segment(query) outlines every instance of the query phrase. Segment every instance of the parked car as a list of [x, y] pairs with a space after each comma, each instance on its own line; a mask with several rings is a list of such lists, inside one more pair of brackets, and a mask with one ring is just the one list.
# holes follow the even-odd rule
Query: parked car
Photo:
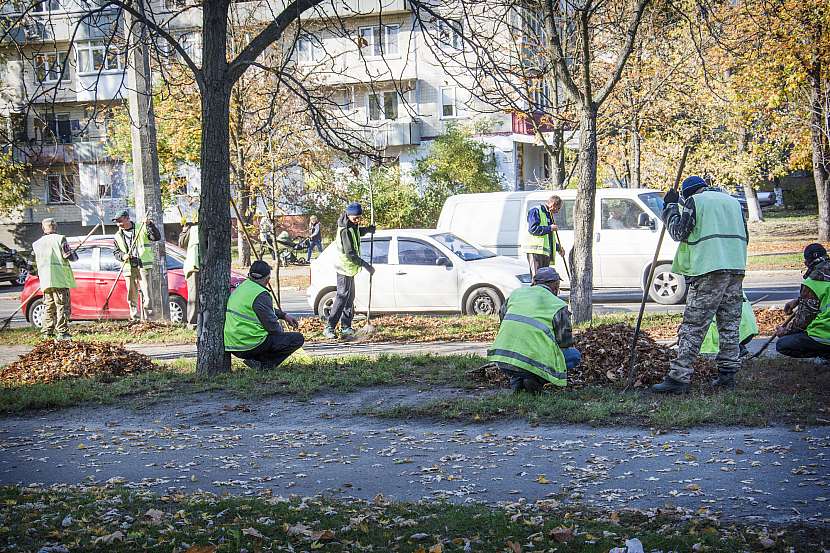
[[[111, 296], [107, 310], [103, 311], [104, 304], [122, 265], [115, 257], [112, 237], [103, 236], [88, 240], [77, 252], [78, 260], [71, 263], [77, 286], [71, 293], [71, 320], [129, 319], [129, 311], [124, 275], [119, 278]], [[167, 242], [166, 246], [167, 264], [167, 276], [171, 321], [176, 322], [183, 322], [186, 314], [187, 298], [187, 287], [183, 267], [185, 251]], [[34, 327], [42, 326], [43, 310], [42, 293], [39, 289], [39, 280], [35, 274], [30, 274], [26, 280], [21, 294], [22, 310], [27, 319]], [[232, 289], [245, 280], [245, 276], [232, 271], [230, 282]], [[71, 247], [77, 247], [84, 237], [72, 237], [67, 239]]]
[[[375, 234], [372, 262], [376, 269], [373, 279], [371, 311], [386, 312], [461, 312], [465, 314], [493, 315], [498, 312], [503, 302], [514, 289], [531, 283], [527, 265], [514, 259], [501, 256], [468, 242], [452, 233], [421, 229], [394, 229], [379, 231]], [[328, 315], [336, 294], [336, 273], [332, 265], [337, 252], [333, 242], [311, 264], [311, 283], [307, 290], [308, 303], [319, 316], [324, 317]], [[356, 310], [365, 311], [368, 303], [369, 281], [368, 274], [364, 269], [356, 277]], [[361, 238], [361, 257], [369, 261], [370, 236]]]
[[[759, 205], [762, 209], [769, 207], [774, 206], [776, 198], [774, 192], [755, 191], [758, 197]], [[743, 210], [746, 211], [748, 210], [747, 202], [745, 192], [742, 190], [732, 194], [741, 204]]]
[[5, 281], [13, 285], [23, 285], [28, 275], [28, 264], [25, 255], [15, 249], [9, 248], [0, 242], [0, 281]]
[[[597, 190], [594, 229], [593, 264], [593, 285], [597, 289], [620, 288], [644, 288], [659, 238], [664, 192], [646, 189], [605, 188]], [[563, 246], [571, 257], [574, 240], [574, 207], [577, 190], [535, 191], [465, 194], [448, 197], [442, 209], [437, 226], [440, 231], [457, 234], [499, 254], [516, 258], [526, 264], [525, 256], [520, 253], [520, 244], [527, 227], [527, 210], [544, 202], [554, 193], [562, 198], [563, 206], [555, 218]], [[660, 250], [649, 295], [655, 301], [662, 304], [676, 304], [685, 302], [687, 287], [683, 276], [672, 273], [670, 269], [678, 244], [666, 235]], [[563, 278], [563, 288], [568, 288], [569, 284], [561, 256], [556, 256], [555, 267]]]

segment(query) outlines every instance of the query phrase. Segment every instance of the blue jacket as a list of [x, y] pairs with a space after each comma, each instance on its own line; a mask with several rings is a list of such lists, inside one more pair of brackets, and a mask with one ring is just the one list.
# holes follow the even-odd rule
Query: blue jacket
[[[528, 211], [527, 220], [529, 233], [536, 236], [546, 235], [551, 233], [551, 229], [550, 225], [541, 225], [540, 222], [539, 211], [534, 207]], [[543, 204], [538, 206], [540, 210], [544, 211], [550, 221], [553, 221], [553, 218], [546, 206]]]

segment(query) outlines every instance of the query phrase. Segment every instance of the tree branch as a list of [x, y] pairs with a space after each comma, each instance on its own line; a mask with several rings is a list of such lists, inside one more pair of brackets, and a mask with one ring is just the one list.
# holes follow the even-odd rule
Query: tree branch
[[635, 9], [630, 18], [626, 35], [626, 40], [621, 50], [618, 55], [614, 71], [598, 94], [596, 100], [597, 104], [602, 104], [610, 94], [616, 84], [620, 79], [628, 58], [633, 50], [637, 32], [644, 11], [650, 0], [638, 0]]

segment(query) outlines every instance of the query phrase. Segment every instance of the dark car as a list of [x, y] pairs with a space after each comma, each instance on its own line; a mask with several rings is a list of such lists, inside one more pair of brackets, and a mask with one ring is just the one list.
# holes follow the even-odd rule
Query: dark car
[[25, 256], [16, 250], [8, 247], [0, 242], [0, 281], [5, 281], [13, 285], [23, 285], [28, 275], [28, 264]]

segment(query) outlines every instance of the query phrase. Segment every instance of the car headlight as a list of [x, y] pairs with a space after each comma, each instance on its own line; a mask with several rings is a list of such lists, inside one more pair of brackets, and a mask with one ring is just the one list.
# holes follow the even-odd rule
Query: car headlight
[[521, 283], [526, 284], [530, 284], [532, 281], [531, 276], [528, 272], [527, 274], [521, 274], [516, 276], [516, 277]]

